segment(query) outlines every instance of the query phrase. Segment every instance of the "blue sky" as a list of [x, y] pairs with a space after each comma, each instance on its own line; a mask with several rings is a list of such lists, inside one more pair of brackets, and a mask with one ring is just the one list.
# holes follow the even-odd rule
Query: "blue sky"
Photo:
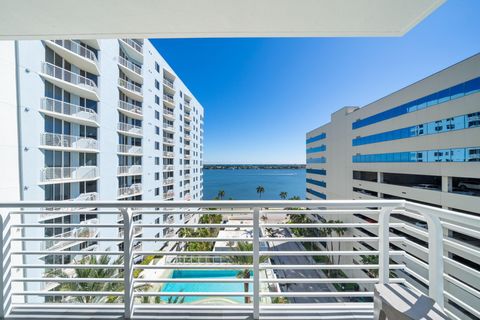
[[464, 59], [480, 51], [480, 0], [450, 0], [402, 38], [312, 38], [252, 39], [161, 39], [152, 41], [157, 48], [205, 108], [205, 120], [204, 163], [305, 163], [305, 133], [329, 121], [331, 113], [344, 106], [363, 106], [405, 86]]

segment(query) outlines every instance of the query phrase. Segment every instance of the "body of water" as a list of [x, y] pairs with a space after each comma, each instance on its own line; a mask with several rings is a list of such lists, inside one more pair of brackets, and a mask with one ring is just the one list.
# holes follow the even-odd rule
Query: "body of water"
[[235, 200], [255, 200], [260, 198], [255, 189], [260, 185], [264, 187], [265, 191], [262, 195], [260, 199], [271, 200], [280, 200], [279, 194], [284, 191], [288, 193], [288, 198], [298, 195], [301, 199], [305, 199], [306, 192], [305, 169], [238, 169], [214, 170], [204, 169], [204, 200], [210, 200], [217, 196], [220, 189], [225, 191], [225, 199], [233, 198]]

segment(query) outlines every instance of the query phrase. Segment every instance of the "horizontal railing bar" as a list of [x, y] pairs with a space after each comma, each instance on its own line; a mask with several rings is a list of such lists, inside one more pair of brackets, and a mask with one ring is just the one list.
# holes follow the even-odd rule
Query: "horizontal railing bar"
[[418, 280], [419, 280], [427, 286], [429, 286], [429, 280], [428, 280], [414, 271], [408, 267], [405, 267], [403, 270], [403, 271], [408, 274], [406, 275], [410, 274]]
[[67, 223], [63, 224], [14, 224], [10, 225], [10, 227], [19, 228], [25, 227], [34, 228], [48, 228], [55, 227], [74, 228], [83, 227], [87, 228], [91, 228], [95, 227], [96, 228], [100, 227], [105, 228], [116, 228], [121, 227], [124, 225], [122, 224], [91, 224], [71, 223], [69, 224]]
[[288, 223], [260, 224], [260, 227], [269, 228], [317, 228], [321, 227], [330, 228], [343, 227], [347, 228], [352, 227], [377, 227], [380, 225], [377, 223], [323, 223], [319, 222], [317, 223], [306, 223], [302, 224], [294, 223], [290, 224]]
[[90, 251], [86, 250], [80, 251], [76, 251], [54, 250], [50, 251], [48, 250], [42, 250], [38, 251], [12, 251], [11, 254], [18, 255], [23, 255], [21, 254], [28, 255], [93, 255], [124, 255], [124, 253], [119, 251]]
[[[320, 256], [339, 255], [343, 255], [347, 256], [354, 255], [379, 255], [379, 251], [375, 251], [370, 251], [260, 251], [260, 255], [267, 256]], [[389, 254], [392, 255], [402, 255], [403, 257], [404, 252], [396, 250], [397, 251], [390, 251]]]
[[[260, 279], [260, 282], [265, 283], [379, 283], [379, 278], [277, 278], [275, 279]], [[405, 282], [405, 279], [397, 278], [390, 278], [389, 281], [391, 283], [401, 283]], [[239, 280], [244, 280], [243, 278]]]
[[327, 209], [309, 210], [302, 209], [298, 210], [278, 210], [262, 209], [261, 213], [267, 215], [274, 214], [301, 215], [308, 214], [331, 215], [337, 215], [337, 214], [341, 215], [346, 214], [350, 215], [356, 213], [365, 213], [378, 214], [381, 210], [357, 209], [330, 210]]
[[469, 228], [462, 226], [451, 224], [453, 223], [442, 222], [442, 226], [450, 230], [456, 231], [475, 238], [480, 239], [480, 230], [477, 230]]
[[90, 291], [14, 291], [10, 294], [18, 296], [51, 296], [82, 296], [122, 296], [125, 294], [122, 292], [112, 292]]
[[151, 238], [147, 237], [143, 238], [136, 238], [135, 241], [167, 241], [188, 242], [207, 242], [226, 241], [230, 241], [237, 242], [244, 241], [248, 242], [249, 241], [254, 241], [252, 240], [254, 239], [245, 237], [231, 238], [219, 238], [207, 237], [203, 238], [193, 237], [189, 237], [183, 238], [175, 237], [167, 238], [169, 237], [157, 238]]
[[480, 291], [477, 290], [472, 287], [469, 286], [462, 282], [447, 274], [444, 274], [445, 279], [450, 282], [454, 285], [467, 292], [472, 295], [478, 299], [480, 299]]
[[253, 283], [253, 278], [246, 279], [238, 278], [169, 278], [147, 279], [141, 278], [139, 279], [134, 279], [134, 283], [165, 283], [169, 282], [174, 283], [228, 283]]
[[[78, 208], [78, 211], [70, 210], [47, 210], [27, 211], [29, 210], [21, 211], [9, 211], [9, 214], [49, 214], [53, 215], [62, 214], [83, 214], [87, 213], [96, 214], [108, 214], [113, 215], [121, 213], [119, 209], [119, 211], [85, 211], [84, 208], [93, 209], [97, 207], [90, 207], [78, 206], [78, 203], [90, 203], [94, 201], [69, 201], [71, 205], [70, 204], [70, 208]], [[49, 205], [42, 208], [55, 208], [55, 205]], [[44, 220], [48, 220], [48, 216], [41, 219]], [[61, 208], [69, 208], [68, 206], [64, 206]], [[2, 207], [0, 202], [0, 208]]]
[[15, 237], [10, 239], [13, 241], [90, 241], [122, 241], [125, 239], [121, 238], [106, 238], [90, 237], [92, 238], [84, 237], [67, 237], [63, 238], [47, 237]]
[[163, 265], [159, 266], [151, 265], [134, 265], [133, 268], [136, 269], [193, 269], [230, 269], [237, 270], [248, 269], [252, 269], [254, 265], [246, 265], [214, 264], [216, 265], [208, 264], [209, 265], [203, 264], [170, 264], [168, 265]]
[[[363, 265], [359, 265], [355, 264], [351, 265], [342, 264], [332, 265], [317, 264], [309, 265], [269, 265], [261, 264], [259, 268], [264, 270], [269, 269], [273, 269], [284, 270], [295, 269], [300, 270], [315, 269], [321, 269], [325, 270], [334, 269], [379, 269], [379, 264]], [[392, 264], [388, 267], [391, 269], [404, 269], [406, 265], [402, 264], [392, 265]]]
[[64, 201], [48, 201], [36, 202], [32, 201], [0, 202], [0, 208], [17, 208], [60, 207], [88, 207], [93, 208], [97, 207], [110, 208], [154, 208], [158, 207], [169, 208], [181, 207], [182, 208], [252, 208], [256, 207], [265, 208], [302, 207], [310, 208], [319, 207], [329, 208], [333, 207], [344, 208], [353, 210], [358, 208], [379, 207], [405, 207], [406, 200], [379, 200], [306, 200], [294, 201], [290, 200], [286, 201], [278, 200], [259, 200], [255, 201], [243, 200], [229, 200], [217, 201], [213, 200], [201, 201], [150, 201], [146, 200], [138, 201], [80, 201], [75, 203]]
[[475, 316], [479, 318], [480, 318], [480, 311], [476, 309], [470, 305], [466, 303], [460, 299], [447, 292], [444, 292], [445, 297], [453, 301], [460, 306], [471, 313]]
[[193, 228], [253, 228], [253, 225], [243, 224], [133, 224], [134, 227], [151, 228], [166, 228], [170, 227], [175, 228], [188, 228], [186, 229]]
[[[477, 248], [471, 247], [467, 245], [463, 244], [457, 240], [444, 239], [445, 248], [447, 251], [454, 252], [457, 254], [460, 252], [468, 254], [480, 259], [480, 250]], [[453, 248], [454, 250], [451, 249]]]
[[358, 292], [354, 291], [346, 292], [336, 292], [331, 291], [327, 292], [261, 292], [260, 295], [262, 297], [373, 297], [374, 293], [373, 292], [363, 291]]
[[232, 256], [236, 255], [247, 256], [253, 255], [253, 251], [171, 251], [167, 252], [155, 251], [133, 251], [133, 254], [138, 255], [154, 255], [177, 256]]
[[265, 242], [267, 241], [276, 242], [274, 241], [289, 242], [306, 242], [310, 241], [329, 242], [334, 242], [364, 241], [368, 242], [373, 241], [378, 241], [380, 237], [308, 237], [288, 238], [266, 237], [261, 237], [260, 240]]
[[134, 295], [135, 297], [144, 296], [156, 297], [157, 296], [207, 296], [205, 297], [212, 296], [220, 296], [218, 297], [227, 296], [251, 296], [254, 294], [251, 292], [135, 292]]
[[26, 269], [30, 268], [37, 269], [89, 269], [87, 268], [96, 269], [122, 269], [125, 267], [122, 265], [111, 265], [89, 264], [74, 264], [76, 265], [68, 264], [20, 264], [18, 265], [13, 265], [10, 267], [15, 268], [19, 268]]
[[116, 282], [120, 283], [124, 282], [124, 278], [50, 278], [46, 277], [44, 278], [12, 278], [11, 281], [14, 282], [48, 282], [71, 283], [76, 283], [80, 282], [91, 283], [97, 283], [95, 282], [102, 283]]

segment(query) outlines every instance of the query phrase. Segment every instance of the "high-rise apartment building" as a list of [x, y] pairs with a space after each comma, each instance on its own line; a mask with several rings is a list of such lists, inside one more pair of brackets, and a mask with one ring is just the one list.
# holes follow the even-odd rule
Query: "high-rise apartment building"
[[[345, 107], [332, 114], [331, 122], [307, 133], [306, 140], [307, 174], [306, 183], [307, 199], [403, 199], [474, 215], [480, 215], [480, 53], [363, 107]], [[426, 251], [426, 223], [413, 217], [409, 219], [394, 214], [391, 220], [407, 224], [407, 228], [391, 228], [391, 234], [407, 238], [401, 247], [410, 254], [405, 258], [394, 258], [405, 264], [409, 270], [407, 277], [418, 289], [426, 290], [425, 278], [426, 272], [423, 262], [429, 260]], [[480, 260], [477, 256], [464, 253], [460, 255], [451, 240], [445, 247], [451, 260], [446, 261], [446, 271], [449, 276], [472, 286], [478, 290], [480, 285], [476, 280], [475, 270], [480, 270]], [[454, 286], [452, 281], [444, 284], [456, 297], [476, 306], [480, 301], [473, 295]], [[451, 237], [464, 240], [473, 247], [480, 244], [459, 226]], [[352, 231], [353, 236], [376, 235], [376, 229], [357, 228]], [[448, 301], [462, 318], [470, 318], [471, 314], [452, 301]], [[354, 250], [365, 250], [372, 245], [360, 241], [349, 244]], [[375, 221], [372, 217], [358, 214], [353, 222]], [[367, 270], [350, 275], [356, 277], [367, 275]], [[353, 263], [359, 263], [362, 257], [353, 257]]]
[[[18, 172], [13, 165], [10, 172], [2, 172], [2, 179], [11, 180], [4, 185], [4, 200], [15, 200], [15, 187], [20, 190], [19, 198], [24, 201], [61, 200], [201, 200], [203, 195], [203, 108], [186, 86], [150, 42], [136, 39], [112, 40], [61, 40], [4, 42], [1, 47], [2, 65], [9, 66], [0, 73], [0, 81], [3, 86], [1, 96], [4, 126], [1, 132], [11, 132], [11, 139], [2, 143], [2, 157], [19, 158]], [[81, 214], [52, 209], [36, 216], [25, 215], [26, 222], [45, 224], [45, 228], [30, 229], [28, 236], [52, 236], [52, 242], [27, 242], [26, 250], [54, 250], [88, 250], [93, 246], [100, 249], [122, 250], [123, 243], [108, 244], [95, 241], [99, 232], [110, 232], [112, 237], [121, 235], [122, 230], [102, 230], [94, 225], [117, 223], [121, 216], [102, 214], [94, 210], [86, 210]], [[158, 214], [133, 217], [145, 223], [185, 223], [186, 216]], [[73, 260], [73, 255], [48, 255], [40, 257], [31, 255], [26, 263], [68, 264]], [[136, 237], [164, 237], [173, 233], [171, 228], [163, 228], [163, 235], [146, 228], [136, 230]], [[159, 249], [163, 243], [143, 243], [145, 251]], [[87, 237], [89, 241], [55, 241], [66, 237]], [[40, 276], [40, 270], [28, 269], [27, 276]], [[84, 228], [69, 228], [68, 223], [84, 223]], [[62, 228], [47, 228], [52, 223], [68, 225]]]

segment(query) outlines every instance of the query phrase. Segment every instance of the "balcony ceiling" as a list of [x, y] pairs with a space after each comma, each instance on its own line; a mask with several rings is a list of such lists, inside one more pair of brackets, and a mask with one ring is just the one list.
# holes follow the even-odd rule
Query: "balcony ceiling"
[[93, 0], [72, 1], [58, 0], [4, 0], [0, 12], [0, 40], [14, 39], [113, 38], [182, 38], [205, 37], [320, 37], [343, 36], [402, 36], [440, 6], [446, 0], [271, 0]]

